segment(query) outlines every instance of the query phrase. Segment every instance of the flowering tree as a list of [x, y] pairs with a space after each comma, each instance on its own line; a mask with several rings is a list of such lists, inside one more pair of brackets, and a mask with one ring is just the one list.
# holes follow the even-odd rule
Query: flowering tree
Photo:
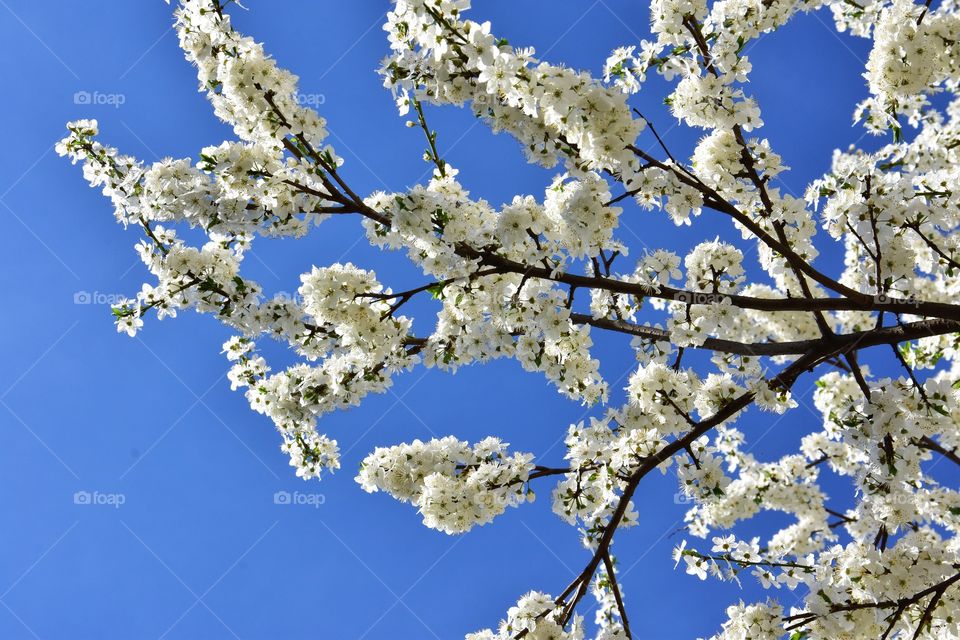
[[[391, 51], [379, 71], [400, 108], [426, 135], [434, 177], [406, 192], [358, 195], [326, 135], [324, 119], [296, 102], [296, 78], [268, 57], [261, 45], [233, 30], [224, 0], [183, 0], [175, 15], [179, 41], [218, 117], [231, 125], [238, 139], [202, 149], [198, 159], [166, 159], [149, 166], [97, 141], [97, 122], [74, 121], [57, 151], [83, 164], [85, 178], [111, 199], [118, 222], [143, 234], [136, 250], [157, 281], [114, 308], [118, 330], [134, 335], [149, 315], [165, 318], [187, 309], [212, 314], [237, 333], [224, 346], [233, 388], [243, 388], [252, 408], [273, 419], [297, 475], [307, 480], [339, 467], [337, 442], [317, 430], [318, 417], [387, 390], [396, 374], [421, 365], [446, 371], [503, 356], [547, 377], [562, 395], [596, 408], [593, 418], [568, 428], [564, 466], [543, 466], [493, 436], [473, 444], [450, 437], [375, 449], [364, 461], [356, 480], [366, 492], [383, 491], [418, 508], [427, 527], [460, 535], [533, 498], [533, 485], [552, 482], [553, 511], [578, 529], [590, 556], [579, 576], [553, 593], [523, 594], [496, 629], [469, 634], [469, 640], [583, 638], [582, 601], [589, 591], [598, 600], [598, 640], [631, 639], [628, 612], [618, 582], [612, 542], [639, 519], [631, 498], [646, 475], [673, 467], [690, 505], [685, 528], [694, 539], [674, 551], [690, 575], [736, 581], [749, 572], [772, 592], [796, 591], [798, 606], [786, 608], [775, 599], [731, 606], [717, 639], [959, 638], [960, 629], [960, 493], [937, 482], [933, 462], [959, 464], [960, 310], [960, 190], [960, 12], [954, 0], [933, 8], [906, 0], [714, 0], [651, 0], [653, 40], [615, 50], [607, 61], [604, 79], [536, 59], [532, 49], [514, 48], [484, 25], [463, 18], [470, 0], [396, 0], [386, 23]], [[743, 51], [750, 41], [827, 4], [839, 30], [874, 40], [865, 73], [870, 92], [855, 113], [873, 134], [893, 136], [880, 150], [835, 152], [830, 171], [810, 185], [802, 201], [770, 185], [785, 166], [766, 140], [750, 136], [762, 123], [759, 105], [743, 90], [752, 66]], [[315, 267], [302, 275], [298, 298], [269, 298], [239, 268], [254, 237], [301, 237], [335, 214], [360, 217], [373, 246], [404, 251], [425, 273], [422, 285], [395, 292], [369, 271], [348, 263]], [[500, 208], [469, 196], [442, 155], [421, 107], [425, 104], [467, 106], [486, 123], [517, 138], [531, 163], [564, 167], [540, 198], [521, 194]], [[747, 282], [741, 250], [720, 239], [701, 243], [684, 256], [659, 248], [630, 261], [616, 233], [622, 202], [629, 198], [686, 226], [702, 215], [729, 219], [730, 230], [757, 246], [764, 282]], [[748, 453], [737, 420], [750, 405], [779, 414], [792, 409], [791, 386], [807, 371], [819, 377], [814, 399], [823, 423], [803, 437], [798, 453], [763, 462]], [[651, 70], [677, 82], [667, 105], [683, 124], [706, 131], [688, 162], [676, 159], [632, 102]], [[623, 406], [612, 406], [590, 346], [593, 331], [624, 333], [637, 360]], [[793, 522], [766, 540], [738, 538], [729, 531], [763, 510], [786, 512]], [[433, 296], [439, 309], [433, 333], [415, 336], [403, 306], [413, 298]], [[832, 275], [815, 266], [817, 227], [844, 244], [844, 270]], [[287, 343], [301, 363], [273, 372], [256, 348], [266, 336]], [[818, 478], [823, 468], [850, 479], [854, 491], [831, 509]], [[866, 348], [889, 360], [896, 377], [876, 377], [857, 357]], [[194, 247], [177, 234], [184, 225], [201, 229], [208, 241]], [[636, 144], [642, 135], [657, 140], [661, 152], [649, 155]], [[710, 354], [690, 367], [683, 355], [695, 349]]]

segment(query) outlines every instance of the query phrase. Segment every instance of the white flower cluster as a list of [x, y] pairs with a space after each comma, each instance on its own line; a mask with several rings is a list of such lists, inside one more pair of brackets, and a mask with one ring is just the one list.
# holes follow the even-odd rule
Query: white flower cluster
[[362, 461], [357, 481], [366, 492], [385, 491], [396, 499], [416, 505], [422, 515], [425, 526], [451, 534], [467, 532], [475, 526], [487, 524], [510, 507], [533, 499], [533, 492], [527, 485], [532, 466], [532, 454], [507, 453], [507, 444], [494, 437], [487, 438], [473, 445], [449, 436], [424, 442], [418, 441], [386, 448], [379, 447]]
[[659, 49], [655, 43], [642, 41], [640, 55], [635, 54], [636, 46], [626, 46], [615, 49], [605, 62], [604, 69], [604, 82], [613, 83], [620, 91], [629, 94], [637, 93], [645, 80], [648, 67], [652, 65]]
[[916, 444], [934, 438], [941, 439], [948, 448], [958, 445], [957, 418], [960, 414], [960, 397], [954, 383], [941, 375], [927, 381], [921, 387], [923, 395], [906, 379], [883, 379], [869, 382], [873, 391], [869, 402], [865, 401], [853, 376], [831, 373], [822, 377], [814, 396], [815, 405], [824, 417], [824, 432], [808, 435], [804, 445], [808, 458], [821, 449], [828, 454], [831, 470], [854, 479], [862, 498], [855, 511], [855, 523], [849, 523], [848, 529], [865, 538], [882, 526], [892, 533], [922, 523], [941, 524], [945, 504], [948, 511], [960, 496], [954, 489], [940, 486], [924, 468], [923, 463], [931, 455]]
[[[516, 604], [508, 610], [506, 619], [502, 621], [496, 633], [489, 629], [466, 635], [466, 640], [512, 640], [520, 635], [531, 640], [583, 640], [584, 636], [582, 621], [579, 617], [575, 619], [570, 629], [565, 629], [560, 620], [562, 611], [549, 595], [541, 592], [532, 591], [521, 597]], [[608, 636], [605, 640], [616, 640]]]
[[[97, 121], [81, 120], [68, 125], [71, 134], [57, 145], [58, 152], [84, 164], [84, 175], [92, 186], [103, 186], [103, 191], [113, 202], [117, 219], [125, 225], [147, 222], [169, 223], [184, 222], [210, 233], [242, 237], [257, 235], [300, 237], [324, 219], [325, 200], [319, 196], [322, 183], [303, 163], [289, 159], [284, 162], [280, 149], [261, 144], [227, 143], [202, 149], [200, 162], [193, 164], [188, 160], [163, 159], [147, 167], [140, 162], [94, 140], [98, 132]], [[314, 193], [292, 188], [291, 182], [301, 185]]]
[[688, 531], [703, 538], [713, 529], [731, 529], [738, 521], [747, 520], [763, 510], [779, 511], [794, 516], [797, 521], [779, 530], [765, 545], [766, 554], [779, 560], [789, 555], [805, 554], [817, 549], [824, 541], [835, 539], [827, 525], [828, 513], [823, 504], [826, 497], [817, 484], [818, 469], [808, 465], [808, 460], [802, 455], [789, 455], [774, 463], [760, 463], [751, 455], [742, 451], [743, 435], [735, 429], [721, 428], [712, 446], [703, 443], [694, 448], [694, 455], [699, 459], [701, 466], [707, 466], [702, 459], [701, 449], [709, 454], [720, 454], [714, 460], [725, 462], [729, 470], [738, 472], [735, 478], [723, 477], [713, 487], [700, 485], [707, 491], [691, 494], [697, 501], [687, 514]]
[[240, 35], [232, 27], [229, 14], [223, 13], [220, 0], [184, 0], [176, 13], [176, 26], [181, 48], [190, 62], [197, 68], [200, 91], [205, 92], [219, 118], [233, 125], [235, 134], [243, 141], [279, 147], [278, 140], [286, 136], [301, 137], [304, 142], [317, 148], [326, 137], [325, 122], [314, 110], [300, 105], [297, 100], [297, 77], [279, 67], [252, 38]]
[[670, 98], [670, 104], [675, 116], [693, 127], [710, 128], [723, 128], [738, 126], [747, 131], [762, 126], [759, 108], [754, 100], [745, 96], [741, 89], [732, 87], [730, 83], [735, 78], [706, 75], [696, 75], [691, 73], [683, 78]]
[[[960, 608], [960, 597], [948, 586], [960, 578], [960, 551], [953, 540], [942, 539], [941, 527], [954, 534], [960, 527], [960, 491], [939, 485], [921, 466], [931, 455], [916, 443], [938, 437], [949, 447], [957, 447], [958, 391], [941, 380], [930, 380], [922, 386], [923, 396], [907, 379], [868, 381], [872, 392], [868, 402], [852, 375], [834, 373], [821, 377], [814, 399], [824, 418], [824, 431], [804, 437], [803, 456], [789, 455], [774, 463], [760, 463], [742, 450], [743, 436], [737, 430], [721, 429], [713, 450], [721, 452], [730, 469], [739, 472], [714, 498], [700, 498], [687, 515], [689, 531], [703, 537], [714, 529], [729, 529], [763, 509], [793, 514], [797, 521], [777, 532], [762, 548], [757, 538], [747, 543], [729, 535], [714, 538], [710, 554], [687, 549], [685, 543], [675, 550], [675, 559], [684, 561], [688, 573], [704, 579], [709, 575], [725, 580], [737, 580], [739, 572], [749, 569], [764, 588], [805, 588], [805, 606], [793, 609], [773, 626], [744, 633], [744, 617], [762, 613], [765, 620], [769, 604], [753, 610], [732, 607], [720, 638], [777, 638], [794, 622], [813, 637], [849, 638], [897, 637], [955, 637], [956, 626], [946, 623]], [[820, 464], [854, 480], [862, 499], [844, 513], [831, 511], [817, 482]], [[915, 594], [927, 592], [938, 594], [933, 606], [939, 607], [936, 620], [922, 621], [923, 604]], [[854, 540], [846, 545], [834, 544], [836, 527], [841, 525]], [[891, 615], [897, 609], [915, 611], [914, 615]], [[902, 532], [892, 547], [887, 548], [887, 540]], [[920, 635], [929, 623], [929, 636]], [[840, 519], [828, 524], [831, 515]]]
[[601, 249], [612, 247], [612, 234], [618, 223], [621, 208], [604, 205], [610, 197], [608, 184], [594, 173], [588, 173], [582, 180], [567, 181], [564, 176], [558, 177], [547, 191], [544, 207], [545, 214], [550, 223], [545, 230], [547, 239], [552, 241], [563, 251], [573, 258], [596, 257]]
[[680, 45], [685, 43], [688, 33], [685, 26], [689, 19], [701, 21], [707, 16], [707, 5], [705, 0], [652, 0], [650, 4], [651, 18], [651, 31], [658, 35], [658, 42], [665, 44]]
[[[842, 239], [845, 246], [845, 268], [840, 282], [865, 293], [905, 299], [915, 296], [946, 302], [955, 300], [960, 291], [960, 272], [956, 268], [957, 229], [960, 224], [960, 191], [956, 190], [958, 156], [955, 150], [942, 148], [957, 134], [960, 118], [954, 116], [949, 120], [928, 123], [912, 143], [890, 145], [872, 154], [862, 152], [834, 153], [832, 172], [811, 185], [807, 195], [809, 201], [824, 199], [822, 210], [824, 228], [835, 238]], [[845, 314], [846, 326], [858, 326], [863, 319], [861, 314]], [[898, 167], [898, 171], [882, 170], [892, 164]]]
[[337, 345], [347, 355], [371, 365], [385, 362], [400, 349], [411, 328], [411, 320], [402, 316], [396, 317], [391, 313], [390, 290], [384, 290], [373, 272], [358, 268], [350, 263], [321, 268], [315, 267], [308, 273], [303, 274], [298, 292], [303, 301], [303, 310], [328, 337], [335, 336]]
[[461, 105], [471, 101], [475, 113], [489, 122], [495, 131], [508, 131], [520, 141], [529, 159], [550, 167], [560, 158], [568, 160], [572, 168], [627, 170], [633, 163], [632, 154], [624, 147], [640, 133], [642, 122], [633, 118], [622, 94], [609, 90], [591, 78], [589, 74], [534, 60], [532, 49], [517, 50], [491, 34], [489, 23], [479, 24], [459, 17], [471, 6], [469, 0], [397, 0], [385, 27], [389, 35], [392, 53], [384, 62], [381, 70], [386, 86], [400, 93], [401, 114], [409, 103], [408, 92], [433, 103]]
[[647, 210], [657, 207], [662, 208], [677, 226], [692, 224], [692, 218], [700, 214], [704, 204], [702, 192], [689, 182], [683, 181], [675, 170], [671, 170], [672, 165], [667, 165], [667, 169], [655, 167], [645, 169], [627, 183], [638, 204]]
[[[618, 505], [626, 484], [623, 473], [636, 465], [641, 457], [654, 451], [659, 443], [654, 431], [641, 429], [629, 431], [611, 429], [610, 422], [618, 416], [612, 414], [603, 420], [591, 419], [588, 427], [581, 423], [570, 426], [565, 443], [567, 447], [566, 459], [570, 461], [570, 470], [553, 491], [553, 511], [570, 524], [579, 524], [583, 541], [586, 546], [594, 549]], [[639, 517], [631, 501], [627, 506], [620, 527], [626, 527], [637, 524]]]
[[[438, 323], [424, 355], [425, 361], [447, 370], [453, 370], [464, 364], [509, 355], [515, 357], [525, 370], [542, 372], [566, 396], [590, 405], [607, 400], [608, 386], [599, 374], [599, 362], [591, 357], [590, 348], [593, 344], [588, 327], [574, 324], [565, 303], [566, 297], [563, 291], [541, 280], [524, 282], [521, 275], [492, 277], [467, 286], [451, 285], [444, 289], [442, 309], [438, 315]], [[472, 319], [484, 318], [485, 326], [477, 327]], [[511, 338], [512, 334], [520, 334], [516, 341]]]
[[891, 615], [900, 604], [886, 607], [868, 606], [874, 602], [905, 603], [907, 607], [918, 592], [956, 578], [960, 566], [956, 546], [946, 544], [936, 532], [927, 529], [906, 534], [894, 548], [881, 551], [869, 545], [853, 543], [846, 546], [836, 545], [819, 555], [816, 570], [808, 580], [809, 591], [802, 608], [793, 608], [790, 614], [800, 620], [813, 617], [808, 627], [811, 637], [836, 638], [879, 638], [890, 629], [889, 637], [902, 638], [922, 637], [935, 638], [956, 638], [958, 631], [957, 613], [960, 609], [960, 596], [956, 590], [943, 589], [933, 606], [938, 608], [937, 615], [927, 622], [922, 613], [924, 606], [918, 607], [916, 615], [895, 617], [891, 627]]
[[728, 619], [723, 625], [723, 631], [713, 637], [709, 640], [777, 640], [783, 636], [783, 629], [781, 624], [782, 606], [773, 602], [761, 603], [746, 605], [742, 602], [727, 608], [726, 612]]
[[907, 0], [893, 0], [881, 13], [873, 30], [874, 44], [867, 62], [865, 76], [868, 81], [872, 94], [895, 109], [898, 100], [929, 91], [946, 80], [954, 82], [960, 80], [960, 67], [958, 63], [960, 32], [960, 18], [952, 13], [938, 10], [930, 11], [926, 6]]
[[250, 358], [245, 351], [241, 357], [233, 357], [236, 350], [229, 342], [224, 348], [235, 362], [230, 374], [233, 387], [248, 387], [246, 395], [253, 409], [270, 417], [284, 436], [283, 450], [289, 454], [298, 474], [306, 479], [319, 476], [321, 469], [338, 467], [336, 443], [315, 432], [316, 418], [331, 411], [357, 405], [367, 394], [384, 392], [390, 386], [392, 373], [415, 364], [417, 358], [406, 349], [410, 319], [392, 316], [388, 302], [378, 296], [390, 296], [376, 280], [372, 272], [361, 270], [349, 264], [315, 269], [303, 276], [299, 292], [304, 301], [298, 350], [310, 360], [321, 359], [318, 365], [295, 365], [282, 372], [269, 376], [263, 358]]
[[601, 248], [614, 246], [610, 239], [620, 209], [601, 204], [610, 196], [605, 183], [592, 173], [579, 181], [556, 180], [542, 205], [529, 198], [518, 198], [498, 212], [483, 200], [473, 201], [453, 177], [434, 178], [427, 187], [417, 187], [405, 194], [375, 194], [366, 200], [371, 207], [388, 213], [392, 224], [388, 228], [374, 220], [365, 222], [369, 240], [378, 246], [404, 250], [426, 273], [442, 280], [433, 291], [444, 304], [424, 355], [426, 364], [452, 370], [467, 363], [506, 356], [516, 357], [527, 370], [542, 371], [565, 395], [592, 404], [607, 397], [607, 388], [599, 373], [599, 363], [590, 356], [591, 341], [589, 327], [572, 324], [566, 292], [543, 279], [527, 279], [520, 274], [492, 274], [483, 277], [484, 267], [464, 255], [464, 247], [495, 247], [502, 257], [521, 260], [551, 260], [558, 266], [584, 255], [596, 256]]

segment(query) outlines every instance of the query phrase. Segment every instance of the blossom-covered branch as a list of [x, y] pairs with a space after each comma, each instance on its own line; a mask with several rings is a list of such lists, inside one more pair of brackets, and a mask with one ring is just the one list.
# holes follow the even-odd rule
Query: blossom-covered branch
[[[494, 34], [492, 25], [467, 19], [470, 0], [395, 0], [385, 25], [391, 50], [379, 71], [409, 124], [424, 131], [432, 179], [402, 191], [361, 195], [328, 138], [324, 118], [297, 102], [297, 77], [279, 67], [259, 43], [235, 31], [222, 0], [182, 0], [175, 16], [180, 44], [217, 116], [230, 125], [237, 139], [202, 148], [197, 158], [165, 159], [149, 165], [101, 143], [96, 121], [75, 121], [59, 147], [112, 202], [118, 222], [143, 234], [136, 250], [156, 281], [113, 308], [118, 330], [135, 336], [151, 314], [162, 320], [189, 309], [213, 315], [236, 333], [224, 346], [232, 388], [242, 388], [252, 408], [273, 420], [296, 474], [308, 480], [340, 468], [338, 441], [317, 429], [320, 417], [386, 391], [401, 372], [421, 365], [445, 370], [510, 357], [592, 411], [588, 420], [567, 427], [564, 464], [539, 464], [530, 453], [512, 451], [498, 433], [471, 444], [452, 436], [377, 448], [365, 458], [356, 480], [367, 493], [382, 492], [416, 507], [428, 528], [461, 534], [535, 498], [534, 484], [552, 483], [552, 510], [577, 529], [590, 555], [574, 581], [554, 594], [523, 594], [497, 627], [467, 635], [472, 640], [584, 638], [583, 599], [593, 592], [597, 640], [634, 638], [613, 544], [642, 518], [633, 499], [651, 471], [673, 469], [688, 507], [684, 526], [691, 538], [713, 538], [709, 552], [681, 544], [674, 554], [692, 576], [736, 581], [747, 570], [767, 589], [799, 591], [790, 610], [776, 600], [731, 606], [717, 640], [793, 638], [959, 638], [960, 492], [938, 480], [937, 460], [960, 464], [960, 235], [960, 48], [960, 13], [955, 4], [890, 0], [856, 1], [651, 0], [652, 39], [613, 51], [601, 77], [546, 61]], [[838, 29], [873, 41], [865, 75], [870, 93], [856, 110], [870, 132], [891, 137], [880, 149], [837, 151], [826, 173], [797, 198], [774, 185], [787, 167], [767, 139], [753, 137], [763, 126], [759, 103], [747, 93], [749, 43], [799, 14], [828, 8]], [[372, 271], [351, 263], [313, 266], [301, 275], [296, 297], [265, 296], [262, 285], [243, 276], [243, 257], [258, 237], [303, 237], [331, 216], [356, 216], [374, 247], [403, 252], [424, 273], [421, 282], [394, 288]], [[521, 194], [499, 207], [467, 192], [428, 121], [426, 105], [467, 106], [494, 131], [512, 135], [530, 162], [563, 169], [536, 195]], [[676, 225], [695, 226], [704, 210], [727, 221], [726, 233], [757, 247], [758, 271], [728, 237], [702, 241], [682, 256], [665, 246], [628, 259], [631, 248], [619, 232], [621, 218], [660, 210]], [[750, 408], [781, 413], [796, 407], [792, 387], [809, 373], [817, 378], [813, 400], [823, 423], [800, 435], [800, 451], [767, 462], [755, 459], [746, 443], [755, 431], [740, 417]], [[674, 83], [665, 104], [682, 124], [705, 131], [691, 156], [682, 159], [643, 115], [658, 104], [642, 91], [649, 72]], [[595, 330], [630, 336], [628, 352], [637, 362], [619, 403], [592, 348]], [[738, 537], [738, 529], [762, 510], [782, 511], [792, 521], [764, 540]], [[257, 347], [266, 336], [287, 344], [297, 362], [273, 372]], [[428, 335], [414, 335], [410, 300], [430, 297], [438, 312]], [[839, 274], [817, 261], [820, 230], [845, 249]], [[851, 495], [827, 496], [819, 479], [825, 470], [851, 479]], [[859, 354], [876, 347], [891, 367], [872, 369]], [[194, 247], [183, 227], [197, 228], [207, 239]], [[659, 152], [644, 151], [643, 136], [651, 136]], [[693, 349], [710, 355], [690, 366]]]

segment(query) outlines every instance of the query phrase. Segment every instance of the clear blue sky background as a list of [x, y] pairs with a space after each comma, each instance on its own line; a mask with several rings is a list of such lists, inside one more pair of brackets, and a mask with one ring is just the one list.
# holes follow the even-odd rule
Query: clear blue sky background
[[[0, 457], [3, 524], [0, 536], [0, 638], [453, 638], [496, 623], [521, 593], [532, 588], [557, 593], [588, 560], [575, 531], [550, 513], [549, 485], [541, 485], [539, 500], [463, 537], [451, 537], [423, 528], [415, 510], [382, 495], [364, 495], [352, 478], [359, 460], [375, 446], [450, 434], [473, 440], [494, 433], [552, 466], [562, 462], [561, 438], [568, 424], [584, 418], [583, 408], [561, 399], [541, 378], [505, 361], [453, 375], [421, 369], [399, 378], [391, 394], [369, 398], [361, 408], [324, 418], [322, 427], [341, 442], [344, 469], [318, 483], [295, 479], [269, 420], [250, 411], [241, 394], [230, 392], [220, 345], [229, 334], [211, 318], [190, 314], [160, 323], [152, 318], [136, 340], [115, 333], [105, 297], [136, 292], [146, 275], [131, 248], [138, 238], [114, 223], [108, 203], [51, 149], [70, 118], [97, 117], [105, 141], [145, 159], [190, 156], [231, 136], [213, 116], [176, 44], [169, 7], [159, 0], [38, 3], [32, 0], [0, 0], [4, 147], [0, 157], [0, 254], [4, 312], [0, 316]], [[404, 127], [373, 69], [388, 49], [381, 27], [386, 1], [249, 0], [249, 12], [234, 8], [235, 22], [302, 78], [302, 92], [324, 96], [321, 109], [356, 190], [402, 189], [425, 179], [420, 132]], [[822, 13], [803, 17], [751, 47], [753, 93], [761, 101], [766, 135], [792, 168], [781, 186], [800, 195], [806, 182], [828, 168], [831, 150], [858, 141], [863, 129], [851, 126], [852, 107], [865, 91], [861, 73], [867, 42], [835, 34]], [[669, 475], [646, 480], [637, 495], [642, 524], [618, 536], [625, 592], [638, 638], [694, 638], [715, 632], [728, 602], [757, 597], [757, 589], [699, 581], [673, 569], [670, 552], [685, 507], [674, 504], [675, 479]], [[646, 4], [630, 0], [487, 0], [471, 12], [513, 43], [535, 46], [542, 57], [599, 73], [610, 49], [649, 36]], [[513, 139], [493, 136], [465, 110], [429, 109], [442, 149], [473, 193], [498, 204], [518, 193], [541, 194], [553, 173], [526, 164]], [[259, 241], [244, 265], [270, 291], [293, 291], [299, 272], [340, 259], [378, 270], [395, 289], [421, 281], [399, 255], [380, 255], [365, 245], [356, 220], [335, 220], [302, 242]], [[810, 409], [808, 376], [798, 383], [802, 407], [782, 418], [750, 411], [741, 423], [758, 456], [769, 459], [786, 451], [820, 422]], [[707, 214], [685, 231], [629, 205], [622, 220], [624, 238], [634, 247], [687, 247], [731, 229]], [[656, 79], [634, 100], [679, 153], [688, 153], [699, 134], [675, 125], [662, 103], [665, 84]], [[597, 336], [605, 372], [618, 399], [632, 362], [623, 337]], [[322, 495], [322, 506], [274, 505], [276, 491]], [[77, 491], [123, 495], [123, 506], [74, 504]], [[75, 93], [122, 96], [123, 104], [76, 104]], [[826, 246], [822, 263], [836, 265], [837, 250]], [[79, 292], [91, 294], [94, 304], [77, 304]], [[428, 326], [432, 312], [425, 303], [420, 326]], [[760, 523], [785, 522], [781, 516], [764, 515]]]

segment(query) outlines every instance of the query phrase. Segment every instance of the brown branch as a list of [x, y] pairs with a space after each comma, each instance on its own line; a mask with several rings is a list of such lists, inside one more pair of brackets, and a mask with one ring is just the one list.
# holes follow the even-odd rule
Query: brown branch
[[528, 266], [488, 251], [480, 251], [463, 243], [456, 247], [457, 254], [469, 259], [479, 259], [482, 264], [500, 267], [502, 272], [527, 273], [532, 277], [558, 282], [588, 289], [601, 289], [616, 293], [625, 293], [640, 298], [648, 297], [694, 304], [714, 304], [728, 301], [735, 307], [771, 312], [782, 311], [849, 310], [872, 311], [887, 311], [954, 320], [960, 320], [960, 305], [933, 302], [870, 296], [856, 292], [856, 297], [830, 298], [762, 298], [731, 294], [688, 291], [664, 286], [650, 286], [606, 277], [581, 275], [534, 266]]
[[[756, 222], [722, 197], [713, 189], [696, 180], [693, 180], [673, 167], [657, 160], [631, 143], [627, 148], [653, 166], [674, 173], [681, 182], [697, 189], [702, 193], [704, 206], [712, 210], [728, 215], [747, 229], [762, 242], [785, 258], [790, 264], [815, 281], [835, 292], [861, 302], [867, 302], [872, 297], [844, 285], [817, 270], [788, 246], [784, 245], [764, 231]], [[631, 195], [638, 193], [639, 189], [626, 192]]]
[[605, 568], [611, 588], [614, 594], [622, 624], [624, 632], [628, 640], [632, 640], [632, 635], [630, 629], [625, 606], [622, 597], [618, 582], [615, 573], [613, 564], [608, 549], [604, 554], [603, 559]]
[[924, 436], [914, 443], [924, 449], [936, 452], [948, 459], [955, 464], [960, 465], [960, 456], [958, 456], [956, 449], [947, 449], [931, 438], [927, 436]]
[[[916, 339], [960, 331], [960, 322], [951, 320], [931, 319], [890, 327], [836, 335], [830, 338], [821, 338], [798, 341], [747, 343], [715, 338], [707, 338], [702, 345], [690, 348], [757, 357], [766, 356], [800, 355], [808, 352], [816, 346], [831, 343], [840, 346], [847, 344], [856, 344], [858, 349], [887, 344], [895, 344]], [[628, 334], [655, 341], [671, 341], [671, 335], [668, 331], [655, 327], [633, 324], [622, 320], [594, 318], [585, 314], [573, 313], [570, 317], [571, 321], [578, 324], [585, 324], [602, 329]]]
[[917, 233], [927, 246], [946, 262], [949, 268], [953, 269], [960, 270], [960, 263], [947, 254], [926, 235], [921, 231], [919, 222], [915, 222], [904, 226], [911, 229]]

